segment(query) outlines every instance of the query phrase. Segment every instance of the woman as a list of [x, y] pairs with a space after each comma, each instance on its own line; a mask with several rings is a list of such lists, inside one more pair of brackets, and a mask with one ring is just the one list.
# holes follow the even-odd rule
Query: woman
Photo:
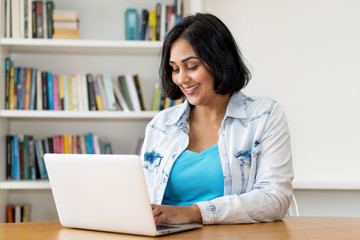
[[185, 18], [168, 33], [163, 43], [160, 74], [164, 88], [171, 99], [178, 99], [184, 96], [186, 100], [183, 104], [162, 111], [148, 124], [141, 155], [150, 199], [153, 204], [153, 213], [157, 222], [166, 222], [172, 224], [192, 223], [215, 224], [225, 224], [263, 222], [279, 220], [285, 216], [292, 197], [292, 181], [293, 175], [290, 139], [285, 116], [282, 109], [277, 102], [266, 98], [249, 98], [240, 91], [249, 82], [250, 74], [243, 62], [240, 52], [229, 30], [217, 17], [209, 14], [197, 14]]

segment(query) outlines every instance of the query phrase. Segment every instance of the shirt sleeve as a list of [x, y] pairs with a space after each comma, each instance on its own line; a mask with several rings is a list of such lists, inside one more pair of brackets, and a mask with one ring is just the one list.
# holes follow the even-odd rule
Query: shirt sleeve
[[281, 107], [275, 103], [273, 110], [268, 116], [264, 125], [260, 142], [261, 144], [260, 152], [252, 160], [252, 164], [256, 164], [256, 174], [253, 186], [248, 192], [239, 195], [234, 194], [221, 197], [208, 201], [196, 203], [199, 207], [202, 215], [203, 224], [233, 224], [240, 223], [269, 222], [282, 219], [286, 214], [293, 195], [292, 183], [293, 175], [292, 156], [289, 132], [285, 115]]

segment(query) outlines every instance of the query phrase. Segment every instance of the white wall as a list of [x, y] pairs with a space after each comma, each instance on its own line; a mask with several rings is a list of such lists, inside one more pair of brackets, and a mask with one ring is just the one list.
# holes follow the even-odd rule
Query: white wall
[[[292, 137], [293, 155], [295, 173], [294, 186], [320, 186], [360, 189], [360, 157], [358, 151], [360, 144], [360, 36], [360, 1], [354, 0], [214, 0], [203, 0], [203, 6], [204, 12], [209, 12], [216, 15], [225, 22], [232, 32], [239, 45], [242, 52], [251, 67], [253, 78], [244, 92], [252, 96], [265, 96], [273, 98], [281, 104], [286, 112]], [[303, 200], [314, 195], [301, 192]], [[359, 203], [360, 195], [348, 194], [350, 196], [357, 196]], [[327, 196], [320, 194], [325, 202]]]

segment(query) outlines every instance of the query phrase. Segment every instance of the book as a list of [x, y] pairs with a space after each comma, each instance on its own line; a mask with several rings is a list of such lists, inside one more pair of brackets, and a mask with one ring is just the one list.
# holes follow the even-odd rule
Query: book
[[10, 83], [10, 70], [11, 62], [10, 58], [6, 58], [5, 61], [5, 109], [9, 109], [9, 101]]
[[11, 110], [15, 109], [15, 103], [14, 105], [15, 99], [14, 93], [15, 85], [15, 71], [14, 67], [11, 67], [10, 70], [9, 91], [9, 108], [7, 108]]
[[13, 207], [12, 205], [7, 205], [7, 223], [12, 223], [14, 222]]
[[126, 112], [130, 111], [129, 107], [120, 89], [120, 83], [114, 79], [112, 82], [112, 86], [114, 93], [114, 94], [116, 98], [118, 103], [119, 103], [121, 110], [125, 111]]
[[[72, 91], [73, 86], [72, 81], [72, 77], [71, 75], [67, 75], [67, 93], [68, 105], [68, 109], [66, 110], [73, 110], [73, 89]], [[65, 90], [66, 92], [66, 89]], [[66, 94], [65, 95], [66, 97]]]
[[24, 178], [24, 173], [25, 169], [24, 164], [24, 134], [18, 134], [18, 142], [19, 154], [18, 158], [19, 166], [19, 180], [23, 180]]
[[36, 109], [39, 110], [43, 110], [43, 102], [42, 85], [42, 73], [39, 69], [36, 73]]
[[130, 110], [130, 111], [134, 111], [134, 108], [132, 102], [130, 98], [130, 96], [127, 85], [126, 79], [124, 75], [120, 75], [118, 79], [120, 84], [120, 89], [125, 99]]
[[4, 5], [5, 9], [4, 14], [5, 12], [5, 19], [4, 17], [5, 23], [5, 29], [4, 34], [5, 38], [11, 38], [11, 0], [5, 0]]
[[22, 93], [22, 87], [24, 84], [22, 83], [23, 79], [22, 75], [22, 71], [21, 67], [16, 67], [15, 70], [15, 75], [14, 80], [15, 78], [14, 84], [15, 82], [14, 91], [14, 105], [15, 103], [14, 109], [21, 109], [21, 105]]
[[142, 40], [146, 40], [146, 33], [148, 26], [148, 11], [147, 9], [143, 9], [141, 15], [141, 25], [140, 38], [138, 39]]
[[11, 37], [14, 38], [20, 38], [21, 33], [20, 32], [20, 0], [11, 0]]
[[148, 28], [146, 34], [146, 40], [152, 41], [156, 41], [156, 9], [152, 9], [154, 10], [150, 10], [148, 16]]
[[77, 21], [54, 21], [53, 24], [54, 29], [78, 29], [79, 27], [79, 22]]
[[36, 179], [36, 163], [35, 148], [33, 136], [28, 136], [28, 147], [29, 165], [29, 179], [33, 180]]
[[106, 98], [106, 94], [104, 86], [103, 75], [99, 74], [95, 77], [97, 78], [96, 81], [100, 95], [102, 106], [102, 110], [109, 110], [108, 107], [108, 103]]
[[64, 81], [64, 75], [58, 75], [58, 87], [59, 91], [58, 89], [59, 99], [59, 109], [61, 110], [65, 110], [65, 98]]
[[159, 94], [160, 90], [159, 83], [155, 83], [153, 98], [152, 107], [152, 111], [157, 111], [159, 108], [159, 102], [160, 92]]
[[20, 169], [19, 156], [19, 152], [18, 137], [17, 135], [13, 135], [13, 168], [13, 172], [12, 174], [13, 178], [11, 179], [16, 180], [20, 180]]
[[68, 76], [67, 75], [63, 75], [63, 83], [64, 99], [64, 106], [63, 110], [64, 110], [68, 111], [69, 109], [69, 95], [68, 82], [69, 84], [68, 80]]
[[101, 111], [103, 110], [103, 105], [98, 83], [99, 79], [96, 77], [94, 77], [92, 81], [93, 85], [94, 92], [96, 105], [96, 110]]
[[136, 73], [134, 76], [133, 74], [133, 78], [135, 85], [138, 97], [140, 105], [142, 111], [145, 111], [146, 109], [144, 100], [140, 82], [139, 77]]
[[138, 36], [138, 16], [137, 9], [133, 8], [128, 8], [126, 11], [125, 16], [126, 40], [136, 40], [138, 39], [137, 34]]
[[36, 96], [36, 90], [37, 74], [37, 69], [33, 68], [31, 70], [31, 82], [30, 99], [30, 110], [35, 110]]
[[8, 180], [12, 180], [13, 178], [13, 136], [9, 135], [6, 135], [6, 179]]
[[52, 77], [53, 81], [51, 82], [53, 82], [52, 87], [53, 85], [53, 110], [58, 110], [60, 109], [59, 105], [60, 107], [59, 100], [59, 76], [55, 74], [53, 74]]
[[54, 2], [51, 0], [47, 0], [46, 3], [46, 11], [47, 19], [46, 17], [47, 25], [47, 36], [50, 40], [52, 38], [53, 34], [53, 11], [55, 7]]
[[44, 38], [44, 27], [43, 10], [43, 2], [41, 0], [37, 0], [35, 1], [36, 5], [36, 15], [35, 13], [36, 19], [36, 38]]
[[137, 91], [134, 79], [132, 75], [130, 74], [126, 74], [125, 77], [128, 90], [130, 98], [134, 108], [134, 111], [141, 111], [141, 107]]
[[77, 21], [78, 19], [77, 11], [71, 10], [62, 10], [54, 9], [53, 12], [53, 21]]
[[25, 91], [24, 108], [22, 109], [29, 110], [30, 110], [31, 92], [32, 82], [32, 69], [30, 68], [24, 68], [25, 72]]
[[70, 28], [54, 28], [54, 32], [52, 38], [55, 39], [80, 39], [80, 29], [78, 28], [74, 29]]
[[89, 109], [87, 110], [92, 110], [90, 111], [96, 110], [96, 102], [94, 89], [93, 84], [93, 78], [92, 74], [87, 74], [86, 77], [87, 84], [88, 102]]
[[48, 110], [54, 110], [53, 97], [53, 79], [52, 72], [47, 72], [47, 78], [46, 76], [47, 83], [46, 88], [47, 86], [47, 92], [48, 106]]
[[104, 88], [108, 105], [108, 110], [113, 111], [117, 110], [116, 109], [116, 102], [114, 93], [112, 83], [111, 76], [108, 74], [103, 74], [103, 78]]
[[47, 73], [46, 71], [42, 71], [41, 74], [42, 90], [42, 110], [47, 110], [49, 109], [48, 102], [48, 89], [47, 84], [48, 86], [47, 77]]

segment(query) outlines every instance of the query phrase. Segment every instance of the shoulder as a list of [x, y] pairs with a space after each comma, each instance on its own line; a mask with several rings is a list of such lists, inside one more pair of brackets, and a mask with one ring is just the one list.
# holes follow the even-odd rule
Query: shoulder
[[187, 101], [183, 103], [175, 106], [161, 111], [157, 114], [155, 116], [148, 124], [148, 128], [157, 129], [157, 130], [166, 131], [174, 127], [179, 127], [188, 122], [189, 108]]

